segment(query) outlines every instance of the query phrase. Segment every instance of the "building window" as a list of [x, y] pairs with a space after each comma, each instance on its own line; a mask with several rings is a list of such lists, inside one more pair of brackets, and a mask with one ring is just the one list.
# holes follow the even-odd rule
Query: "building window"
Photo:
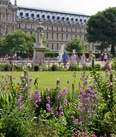
[[53, 21], [55, 18], [55, 16], [52, 16]]
[[31, 17], [34, 18], [34, 14], [31, 14]]
[[36, 17], [39, 18], [40, 16], [38, 13]]
[[12, 26], [12, 30], [14, 33], [14, 26]]
[[27, 13], [25, 14], [26, 18], [29, 17], [29, 14]]
[[8, 32], [8, 26], [6, 24], [5, 29], [5, 34], [9, 33]]
[[50, 16], [48, 14], [47, 19], [50, 19]]
[[48, 33], [46, 33], [46, 36], [48, 40]]
[[31, 25], [31, 30], [32, 28], [32, 23]]
[[57, 42], [57, 50], [59, 50], [59, 46]]
[[58, 16], [57, 19], [58, 20], [61, 18]]
[[75, 21], [78, 22], [78, 19], [76, 17]]
[[61, 35], [63, 41], [63, 32]]
[[23, 13], [21, 11], [20, 16], [21, 17], [23, 17]]
[[69, 18], [66, 18], [66, 21], [69, 21]]
[[45, 15], [42, 15], [43, 20], [45, 17]]
[[18, 27], [20, 30], [20, 25], [21, 25], [19, 22]]
[[52, 32], [52, 39], [54, 39], [53, 34]]
[[52, 42], [52, 51], [54, 48], [54, 44]]
[[84, 19], [85, 24], [86, 23], [86, 19]]
[[57, 40], [58, 38], [58, 32], [57, 34]]
[[5, 21], [8, 21], [8, 13], [6, 13], [5, 16]]
[[63, 22], [64, 21], [64, 17], [62, 17]]
[[66, 41], [68, 38], [68, 34], [66, 34]]
[[75, 19], [71, 18], [71, 22], [72, 21]]
[[12, 15], [12, 22], [14, 22], [14, 12]]
[[80, 19], [80, 22], [82, 22], [82, 19]]

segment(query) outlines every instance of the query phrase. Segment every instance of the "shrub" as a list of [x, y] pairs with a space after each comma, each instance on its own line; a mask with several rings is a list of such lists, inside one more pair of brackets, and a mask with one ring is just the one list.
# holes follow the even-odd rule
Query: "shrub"
[[116, 58], [114, 58], [112, 64], [111, 63], [111, 68], [114, 70], [116, 70]]
[[33, 70], [32, 66], [27, 66], [27, 70], [32, 71], [33, 71]]
[[53, 64], [51, 68], [52, 71], [58, 71], [59, 70], [57, 65]]
[[22, 71], [23, 70], [23, 66], [21, 65], [14, 65], [14, 70], [17, 71]]
[[11, 71], [12, 68], [10, 64], [0, 64], [0, 71]]
[[85, 65], [83, 66], [82, 66], [81, 70], [85, 71], [89, 71], [93, 69], [91, 68], [93, 67]]
[[2, 133], [5, 134], [5, 137], [30, 137], [30, 134], [32, 126], [32, 111], [31, 111], [26, 108], [20, 109], [16, 108], [12, 110], [11, 109], [13, 108], [11, 108], [7, 107], [9, 108], [4, 108], [2, 111], [1, 115], [2, 129]]
[[99, 64], [95, 64], [95, 66], [94, 66], [96, 71], [100, 71], [101, 65]]
[[34, 71], [39, 71], [40, 69], [40, 67], [37, 63], [34, 67]]
[[77, 71], [78, 69], [78, 68], [77, 64], [74, 64], [74, 63], [70, 65], [68, 69], [70, 71]]

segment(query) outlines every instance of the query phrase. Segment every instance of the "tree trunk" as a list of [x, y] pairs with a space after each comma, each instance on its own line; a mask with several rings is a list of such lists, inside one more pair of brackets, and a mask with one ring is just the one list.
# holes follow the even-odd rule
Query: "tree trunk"
[[111, 53], [114, 57], [115, 53], [115, 47], [113, 43], [111, 46]]

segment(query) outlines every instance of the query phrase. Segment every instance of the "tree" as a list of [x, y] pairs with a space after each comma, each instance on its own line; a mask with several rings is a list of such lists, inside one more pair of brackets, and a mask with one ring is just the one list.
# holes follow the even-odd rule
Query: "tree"
[[2, 46], [2, 50], [9, 54], [11, 52], [15, 52], [19, 51], [22, 52], [24, 51], [28, 54], [33, 51], [33, 46], [34, 40], [33, 36], [30, 35], [21, 31], [16, 31], [11, 33], [10, 33], [4, 36], [4, 43], [5, 43], [3, 47]]
[[79, 39], [76, 38], [70, 41], [66, 44], [65, 50], [69, 52], [73, 52], [71, 51], [75, 49], [76, 53], [77, 51], [78, 53], [83, 51], [84, 49], [84, 42], [83, 42]]
[[90, 17], [89, 21], [87, 23], [87, 34], [86, 36], [88, 41], [91, 42], [97, 42], [101, 44], [102, 45], [107, 45], [107, 47], [111, 45], [111, 54], [115, 55], [113, 54], [115, 53], [116, 39], [116, 7], [112, 7], [114, 8], [109, 8], [101, 12], [99, 12], [96, 14]]

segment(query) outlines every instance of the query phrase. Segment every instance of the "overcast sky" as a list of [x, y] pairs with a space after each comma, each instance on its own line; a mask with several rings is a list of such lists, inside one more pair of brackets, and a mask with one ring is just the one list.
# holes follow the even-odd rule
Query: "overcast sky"
[[[99, 11], [101, 11], [107, 8], [111, 7], [115, 7], [116, 5], [116, 0], [17, 0], [18, 7], [19, 6], [28, 7], [33, 8], [49, 10], [63, 11], [67, 12], [71, 12], [80, 13], [88, 15], [93, 15], [97, 13]], [[14, 0], [12, 0], [11, 1], [14, 5]]]

